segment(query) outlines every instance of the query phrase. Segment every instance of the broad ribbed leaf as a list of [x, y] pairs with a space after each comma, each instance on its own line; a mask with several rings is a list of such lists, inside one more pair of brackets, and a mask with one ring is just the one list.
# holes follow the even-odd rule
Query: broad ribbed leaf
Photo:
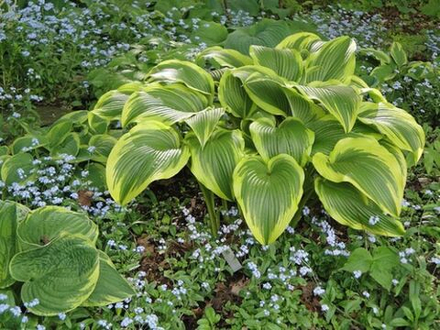
[[19, 183], [25, 182], [31, 175], [31, 171], [34, 167], [33, 162], [33, 158], [30, 154], [26, 153], [19, 153], [5, 160], [1, 168], [1, 179], [8, 185], [12, 185], [14, 182]]
[[401, 44], [397, 42], [393, 42], [393, 43], [390, 49], [390, 54], [393, 59], [399, 68], [400, 67], [404, 65], [408, 62], [406, 54]]
[[78, 154], [80, 147], [80, 139], [78, 133], [74, 132], [70, 133], [69, 133], [61, 143], [49, 149], [52, 156], [65, 155], [65, 154], [73, 156], [75, 156]]
[[355, 56], [356, 44], [350, 37], [343, 36], [325, 43], [317, 52], [312, 54], [307, 60], [308, 70], [306, 69], [306, 82], [319, 81], [326, 81], [334, 79], [344, 82], [349, 82], [355, 70]]
[[83, 237], [77, 236], [65, 236], [57, 239], [45, 246], [22, 252], [15, 255], [10, 264], [10, 271], [13, 278], [24, 283], [21, 290], [22, 301], [28, 303], [38, 298], [39, 303], [35, 306], [28, 308], [33, 314], [47, 316], [54, 315], [74, 309], [80, 305], [88, 298], [95, 288], [99, 274], [99, 265], [98, 250], [93, 247], [91, 243]]
[[283, 154], [275, 157], [266, 162], [260, 156], [249, 156], [243, 159], [237, 166], [234, 172], [233, 178], [234, 182], [233, 186], [236, 199], [243, 213], [245, 220], [254, 236], [261, 244], [266, 245], [275, 241], [283, 232], [298, 209], [298, 205], [303, 193], [304, 171], [290, 155]]
[[226, 67], [235, 68], [239, 67], [254, 64], [251, 58], [235, 50], [231, 49], [224, 49], [218, 46], [214, 46], [206, 49], [199, 54], [196, 61], [197, 63], [201, 64], [205, 61], [209, 61], [210, 63], [215, 64], [220, 67]]
[[325, 180], [319, 177], [315, 182], [315, 190], [325, 209], [329, 214], [333, 218], [337, 221], [342, 224], [358, 230], [365, 230], [372, 234], [388, 236], [400, 236], [406, 233], [402, 224], [398, 219], [391, 216], [383, 214], [383, 211], [372, 201], [351, 185], [347, 183], [336, 183]]
[[200, 25], [200, 29], [194, 29], [190, 36], [190, 38], [194, 44], [199, 44], [203, 43], [208, 46], [217, 45], [221, 43], [226, 39], [228, 35], [228, 31], [225, 26], [215, 22], [211, 21], [201, 21], [197, 23]]
[[414, 155], [415, 163], [419, 160], [423, 152], [423, 148], [425, 143], [425, 135], [423, 129], [410, 114], [403, 110], [395, 107], [389, 104], [379, 103], [380, 104], [366, 103], [362, 108], [362, 110], [359, 115], [359, 120], [364, 123], [373, 126], [390, 140], [395, 145], [402, 150], [411, 151]]
[[157, 85], [132, 94], [125, 106], [121, 118], [121, 122], [124, 127], [131, 123], [149, 120], [160, 121], [170, 125], [176, 122], [183, 120], [204, 109], [208, 106], [208, 100], [203, 94], [180, 85], [176, 84], [175, 85], [163, 86]]
[[302, 122], [294, 118], [286, 118], [277, 128], [272, 120], [264, 119], [259, 119], [253, 122], [250, 126], [250, 131], [253, 141], [258, 152], [266, 163], [270, 159], [280, 154], [287, 154], [291, 156], [302, 166], [304, 166], [308, 160], [314, 139], [314, 133], [305, 127]]
[[286, 49], [278, 49], [259, 46], [251, 46], [250, 51], [250, 56], [254, 59], [255, 63], [273, 70], [278, 75], [290, 81], [299, 81], [303, 72], [303, 67], [301, 55], [296, 50]]
[[245, 118], [251, 115], [256, 109], [256, 107], [246, 92], [243, 86], [243, 82], [240, 77], [235, 75], [233, 71], [227, 71], [221, 78], [218, 90], [218, 94], [219, 100], [222, 106], [227, 111], [231, 113], [235, 116], [241, 118]]
[[317, 105], [311, 100], [307, 98], [307, 96], [301, 94], [296, 90], [292, 88], [285, 88], [283, 89], [285, 96], [286, 96], [290, 106], [290, 116], [295, 117], [301, 120], [305, 124], [314, 122], [325, 115], [324, 111], [321, 107]]
[[121, 301], [128, 298], [134, 294], [135, 292], [130, 285], [118, 272], [108, 256], [103, 252], [99, 250], [99, 277], [95, 288], [93, 292], [84, 303], [81, 304], [84, 306], [104, 306]]
[[91, 153], [91, 159], [97, 162], [106, 163], [109, 154], [116, 143], [117, 139], [108, 134], [97, 134], [99, 135], [94, 135], [90, 138], [89, 145], [89, 153]]
[[72, 130], [72, 122], [70, 121], [61, 121], [52, 125], [47, 133], [45, 137], [48, 142], [48, 144], [49, 148], [50, 148], [54, 147], [62, 142]]
[[162, 62], [152, 69], [149, 74], [151, 80], [166, 83], [182, 83], [194, 90], [198, 91], [211, 97], [214, 92], [214, 82], [212, 78], [208, 73], [198, 66], [190, 62], [175, 60], [168, 60]]
[[112, 91], [108, 92], [101, 96], [95, 106], [93, 112], [99, 116], [108, 120], [118, 119], [121, 115], [124, 106], [129, 97], [129, 95], [121, 92], [117, 90]]
[[276, 115], [280, 115], [285, 117], [289, 115], [291, 111], [289, 102], [284, 92], [285, 87], [283, 82], [280, 78], [273, 74], [265, 74], [257, 72], [249, 76], [246, 80], [244, 84], [245, 89], [249, 96], [256, 105], [269, 113]]
[[25, 250], [41, 246], [47, 244], [61, 235], [66, 233], [72, 235], [81, 235], [85, 237], [93, 243], [95, 242], [98, 236], [98, 228], [86, 215], [68, 210], [64, 207], [52, 206], [47, 206], [38, 209], [29, 214], [25, 221], [19, 224], [17, 232], [20, 239], [21, 246]]
[[213, 109], [209, 108], [196, 114], [190, 118], [185, 121], [191, 128], [194, 133], [197, 137], [202, 147], [203, 148], [213, 132], [225, 111], [221, 108], [215, 108]]
[[359, 51], [359, 54], [363, 54], [367, 56], [371, 56], [373, 57], [380, 62], [381, 65], [387, 64], [391, 62], [391, 57], [383, 51], [374, 49], [375, 48], [364, 48]]
[[289, 28], [286, 22], [267, 19], [263, 19], [263, 20], [251, 26], [238, 28], [233, 32], [229, 34], [225, 42], [225, 48], [232, 48], [244, 54], [249, 54], [249, 47], [252, 45], [260, 45], [270, 47], [274, 47], [284, 38], [290, 34]]
[[[47, 144], [48, 142], [46, 138], [47, 137], [32, 134], [28, 134], [26, 135], [15, 139], [11, 147], [11, 150], [13, 154], [18, 154], [16, 153], [24, 152], [36, 149]], [[5, 147], [8, 148], [6, 146], [2, 146], [1, 148]]]
[[29, 210], [23, 206], [12, 202], [7, 202], [0, 201], [0, 288], [5, 288], [13, 284], [16, 281], [10, 276], [9, 269], [9, 263], [12, 258], [19, 250], [19, 246], [16, 233], [16, 229], [19, 223], [26, 215]]
[[229, 200], [233, 200], [232, 183], [232, 175], [235, 167], [244, 155], [244, 141], [240, 131], [236, 130], [232, 131], [221, 129], [217, 129], [212, 135], [203, 148], [196, 136], [192, 135], [187, 136], [191, 152], [191, 164], [190, 168], [197, 180], [210, 190], [223, 199]]
[[318, 120], [309, 122], [306, 126], [314, 132], [314, 136], [315, 138], [312, 150], [312, 155], [318, 153], [323, 153], [329, 155], [338, 141], [347, 136], [342, 125], [331, 115], [326, 115]]
[[308, 32], [300, 32], [302, 33], [297, 33], [287, 37], [280, 42], [276, 47], [278, 49], [293, 49], [298, 51], [307, 50], [311, 50], [312, 46], [317, 43], [321, 43], [320, 37], [315, 34]]
[[96, 134], [102, 134], [106, 133], [109, 123], [110, 125], [110, 120], [107, 119], [101, 116], [97, 113], [93, 111], [92, 111], [88, 113], [88, 123], [91, 130], [93, 132]]
[[296, 86], [299, 90], [313, 100], [316, 100], [322, 104], [341, 124], [344, 128], [345, 132], [350, 132], [355, 123], [361, 102], [361, 97], [352, 87], [344, 86], [328, 86], [320, 87]]
[[397, 217], [400, 212], [404, 186], [402, 185], [401, 168], [395, 156], [382, 146], [373, 138], [363, 137], [350, 138], [341, 139], [335, 146], [335, 147], [328, 157], [322, 153], [317, 153], [313, 158], [313, 163], [317, 171], [325, 178], [334, 182], [348, 182], [352, 184], [373, 201], [385, 212]]
[[124, 135], [116, 144], [112, 150], [107, 161], [106, 174], [107, 182], [109, 190], [113, 198], [122, 205], [126, 204], [142, 192], [151, 182], [162, 179], [166, 179], [174, 176], [184, 167], [188, 160], [189, 154], [188, 148], [181, 144], [180, 137], [178, 133], [171, 127], [159, 122], [151, 121], [151, 122], [140, 124]]

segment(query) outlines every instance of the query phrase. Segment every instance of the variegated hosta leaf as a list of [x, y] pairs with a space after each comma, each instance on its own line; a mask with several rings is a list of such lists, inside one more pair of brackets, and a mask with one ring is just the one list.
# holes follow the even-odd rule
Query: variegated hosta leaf
[[149, 120], [160, 121], [170, 125], [176, 122], [183, 120], [204, 109], [208, 106], [208, 100], [204, 95], [198, 92], [181, 85], [175, 84], [166, 86], [156, 85], [152, 87], [148, 87], [142, 91], [136, 92], [132, 94], [126, 104], [122, 113], [121, 122], [124, 127], [131, 123]]
[[213, 109], [209, 108], [196, 114], [190, 118], [185, 121], [191, 128], [194, 133], [198, 139], [202, 147], [203, 148], [213, 132], [225, 111], [221, 108], [215, 108]]
[[283, 82], [280, 78], [273, 74], [270, 75], [257, 72], [249, 76], [246, 80], [244, 84], [245, 89], [249, 96], [256, 105], [268, 113], [275, 115], [280, 115], [286, 117], [291, 113], [290, 104], [284, 92], [285, 87]]
[[301, 94], [296, 90], [292, 88], [284, 88], [284, 93], [286, 96], [290, 106], [290, 115], [301, 120], [305, 124], [314, 122], [326, 114], [322, 108], [314, 103], [313, 101], [307, 98], [307, 96]]
[[399, 216], [404, 187], [402, 177], [401, 168], [397, 159], [384, 147], [379, 144], [374, 138], [364, 137], [352, 137], [341, 139], [336, 145], [328, 157], [322, 153], [315, 154], [313, 158], [313, 163], [318, 173], [328, 180], [335, 182], [349, 182], [377, 204], [383, 211], [394, 216]]
[[315, 34], [308, 32], [304, 32], [300, 33], [297, 33], [287, 37], [279, 43], [276, 47], [278, 49], [293, 49], [299, 51], [305, 50], [310, 51], [313, 44], [322, 42], [321, 41], [320, 37]]
[[229, 200], [233, 200], [232, 183], [232, 175], [235, 167], [244, 155], [244, 141], [241, 132], [238, 130], [230, 131], [232, 130], [216, 129], [203, 148], [195, 135], [187, 135], [187, 139], [191, 154], [191, 163], [190, 167], [191, 171], [198, 181], [214, 193], [223, 199]]
[[303, 167], [306, 163], [310, 155], [314, 138], [314, 133], [310, 130], [306, 128], [302, 122], [294, 118], [286, 118], [277, 128], [272, 120], [264, 119], [259, 119], [253, 122], [250, 126], [250, 131], [253, 141], [258, 152], [263, 157], [264, 161], [268, 161], [275, 156], [281, 154], [287, 154], [291, 156]]
[[207, 95], [210, 99], [214, 91], [214, 82], [212, 78], [208, 73], [198, 66], [190, 62], [175, 60], [169, 60], [161, 62], [150, 71], [149, 76], [152, 81], [168, 83], [182, 83], [191, 89], [195, 90]]
[[295, 87], [310, 98], [319, 102], [339, 121], [344, 128], [345, 132], [350, 132], [355, 123], [361, 102], [361, 97], [352, 87], [346, 86], [341, 86], [336, 86], [313, 87], [305, 86], [297, 86]]
[[9, 263], [12, 258], [19, 250], [19, 243], [17, 239], [16, 230], [19, 222], [23, 220], [29, 210], [25, 207], [16, 203], [5, 201], [6, 202], [0, 201], [0, 288], [5, 288], [13, 284], [16, 281], [10, 276], [9, 269]]
[[401, 44], [397, 42], [393, 42], [393, 43], [390, 49], [390, 54], [397, 66], [400, 67], [404, 65], [408, 62], [406, 54]]
[[380, 62], [381, 65], [388, 64], [391, 62], [391, 57], [383, 51], [372, 48], [362, 48], [364, 49], [360, 49], [359, 54], [373, 57]]
[[242, 118], [246, 118], [256, 111], [256, 107], [244, 88], [244, 81], [249, 75], [255, 71], [253, 66], [247, 66], [245, 67], [228, 71], [224, 73], [220, 81], [218, 91], [218, 98], [223, 108], [237, 117]]
[[274, 157], [267, 162], [258, 156], [249, 156], [243, 159], [237, 166], [234, 172], [233, 178], [234, 182], [233, 186], [236, 199], [243, 213], [245, 220], [254, 236], [260, 243], [266, 245], [275, 241], [283, 232], [290, 222], [298, 208], [298, 204], [301, 199], [303, 192], [304, 173], [302, 168], [298, 165], [294, 158], [286, 154], [282, 154]]
[[21, 290], [21, 297], [23, 302], [30, 302], [38, 299], [39, 303], [35, 306], [27, 308], [34, 314], [47, 316], [54, 315], [72, 310], [79, 306], [88, 298], [95, 288], [99, 274], [99, 262], [98, 251], [85, 237], [68, 235], [57, 239], [44, 246], [21, 252], [15, 255], [10, 264], [10, 271], [13, 278], [24, 283]]
[[88, 114], [88, 123], [91, 130], [93, 132], [96, 134], [105, 134], [110, 123], [110, 120], [105, 118], [101, 116], [97, 113], [91, 110]]
[[326, 81], [334, 79], [339, 80], [345, 83], [350, 81], [351, 77], [354, 73], [355, 67], [355, 56], [356, 44], [350, 37], [343, 36], [325, 43], [316, 53], [311, 54], [307, 61], [308, 69], [306, 69], [306, 82], [319, 81]]
[[315, 140], [312, 149], [312, 155], [319, 153], [323, 153], [329, 155], [338, 141], [347, 136], [342, 125], [331, 115], [326, 115], [318, 120], [309, 122], [306, 126], [314, 132]]
[[347, 183], [336, 183], [325, 180], [319, 177], [315, 182], [315, 190], [326, 211], [328, 212], [330, 216], [343, 225], [359, 230], [364, 230], [374, 234], [388, 236], [399, 236], [405, 233], [402, 223], [397, 219], [389, 215], [385, 215], [379, 207], [373, 202], [351, 185]]
[[33, 158], [31, 154], [25, 153], [19, 153], [9, 158], [5, 159], [1, 167], [1, 179], [8, 185], [12, 185], [14, 182], [19, 183], [25, 182], [32, 175], [31, 172], [34, 167], [33, 162]]
[[108, 120], [112, 120], [119, 119], [121, 115], [124, 106], [130, 95], [121, 92], [117, 90], [112, 91], [108, 92], [101, 96], [95, 106], [93, 112], [99, 116]]
[[220, 67], [226, 67], [235, 68], [239, 67], [254, 64], [251, 58], [235, 50], [231, 49], [225, 49], [219, 46], [215, 46], [206, 49], [199, 54], [196, 61], [200, 66], [205, 61], [209, 61], [210, 63], [215, 64]]
[[301, 55], [298, 51], [290, 49], [279, 49], [260, 46], [250, 46], [250, 56], [254, 59], [255, 63], [273, 70], [278, 75], [290, 81], [299, 81], [303, 73], [303, 67]]
[[37, 209], [29, 214], [25, 221], [19, 224], [17, 232], [20, 239], [21, 248], [25, 250], [38, 247], [47, 244], [58, 237], [62, 234], [81, 235], [85, 237], [93, 243], [95, 242], [98, 236], [98, 228], [86, 215], [68, 210], [64, 207], [52, 206], [48, 206]]
[[98, 134], [94, 135], [90, 138], [88, 151], [91, 153], [91, 158], [93, 161], [100, 162], [105, 164], [110, 153], [117, 141], [118, 140], [108, 134]]
[[403, 150], [409, 151], [413, 153], [415, 162], [419, 160], [423, 152], [423, 148], [425, 143], [425, 136], [423, 128], [419, 125], [411, 115], [404, 110], [395, 107], [389, 104], [379, 103], [380, 104], [368, 103], [364, 103], [359, 114], [359, 120], [366, 124], [371, 125], [388, 138], [394, 145]]
[[121, 301], [132, 296], [135, 292], [128, 282], [119, 274], [109, 257], [103, 252], [99, 251], [99, 277], [93, 292], [83, 304], [82, 302], [82, 306], [104, 306]]
[[126, 204], [138, 195], [152, 182], [157, 180], [170, 178], [177, 174], [187, 163], [189, 156], [189, 151], [187, 147], [181, 144], [181, 139], [175, 129], [160, 122], [153, 121], [140, 124], [121, 137], [112, 150], [107, 161], [106, 174], [107, 183], [110, 193], [115, 200], [122, 205]]

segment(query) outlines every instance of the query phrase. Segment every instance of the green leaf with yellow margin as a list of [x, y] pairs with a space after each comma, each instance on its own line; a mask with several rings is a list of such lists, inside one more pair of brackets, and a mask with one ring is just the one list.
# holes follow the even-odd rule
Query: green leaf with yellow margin
[[332, 152], [327, 156], [322, 153], [316, 153], [313, 158], [313, 165], [320, 175], [329, 180], [335, 182], [347, 182], [353, 185], [373, 201], [385, 212], [393, 216], [398, 217], [400, 212], [404, 188], [401, 166], [395, 156], [377, 142], [374, 138], [366, 137], [348, 137], [338, 141]]
[[274, 157], [267, 162], [258, 156], [249, 156], [241, 160], [234, 171], [233, 178], [233, 186], [236, 199], [243, 213], [244, 218], [255, 238], [262, 244], [266, 245], [275, 241], [283, 232], [289, 224], [292, 218], [296, 212], [303, 193], [304, 173], [303, 169], [297, 163], [294, 158], [286, 154], [282, 154]]
[[170, 178], [177, 174], [186, 164], [189, 158], [189, 151], [187, 147], [181, 144], [181, 138], [174, 128], [157, 121], [152, 121], [139, 124], [119, 139], [108, 157], [106, 171], [106, 179], [110, 194], [120, 204], [125, 205], [147, 188], [150, 183], [157, 180], [166, 179]]

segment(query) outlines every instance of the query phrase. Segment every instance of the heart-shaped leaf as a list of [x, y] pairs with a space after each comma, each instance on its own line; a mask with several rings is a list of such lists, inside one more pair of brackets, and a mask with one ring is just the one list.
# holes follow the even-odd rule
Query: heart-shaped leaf
[[190, 147], [191, 155], [191, 163], [190, 167], [191, 171], [200, 183], [223, 199], [229, 200], [233, 200], [232, 183], [232, 178], [233, 172], [237, 164], [244, 155], [244, 141], [241, 132], [237, 130], [231, 131], [220, 129], [216, 129], [203, 148], [195, 135], [188, 135], [187, 140]]
[[286, 118], [277, 128], [271, 120], [262, 118], [255, 121], [250, 125], [250, 131], [253, 141], [258, 152], [262, 157], [266, 161], [275, 156], [281, 154], [287, 154], [293, 157], [301, 166], [305, 165], [311, 152], [312, 146], [314, 139], [314, 133], [305, 127], [302, 122], [294, 118]]
[[175, 129], [160, 122], [152, 121], [151, 122], [139, 124], [123, 136], [118, 141], [112, 150], [107, 161], [106, 174], [107, 184], [112, 197], [120, 204], [126, 204], [143, 191], [151, 182], [172, 177], [178, 173], [187, 163], [189, 156], [189, 150], [185, 145], [181, 145], [181, 138]]
[[67, 233], [73, 235], [81, 235], [85, 237], [93, 243], [95, 242], [98, 236], [98, 228], [86, 215], [68, 210], [64, 207], [52, 206], [48, 206], [37, 209], [29, 214], [25, 221], [20, 223], [17, 231], [22, 249], [27, 250], [45, 245], [57, 238], [63, 233]]
[[304, 171], [297, 163], [294, 158], [285, 154], [276, 156], [267, 162], [258, 156], [249, 156], [243, 159], [237, 166], [234, 172], [233, 178], [234, 182], [233, 186], [236, 199], [243, 213], [245, 220], [256, 239], [262, 244], [269, 244], [275, 241], [282, 233], [288, 225], [298, 209], [298, 204], [301, 199], [303, 193]]
[[401, 207], [401, 202], [403, 198], [404, 182], [402, 178], [402, 169], [398, 161], [395, 156], [377, 142], [374, 138], [364, 137], [349, 137], [341, 140], [336, 144], [332, 152], [327, 156], [321, 153], [317, 153], [313, 158], [313, 164], [318, 172], [325, 178], [334, 182], [347, 182], [353, 185], [378, 205], [384, 211], [398, 218]]
[[37, 300], [39, 304], [27, 307], [33, 314], [48, 316], [69, 311], [79, 306], [88, 298], [95, 288], [99, 274], [99, 262], [98, 251], [85, 237], [68, 235], [55, 240], [44, 246], [22, 252], [15, 255], [10, 264], [10, 271], [13, 278], [24, 283], [21, 290], [22, 301], [28, 303]]

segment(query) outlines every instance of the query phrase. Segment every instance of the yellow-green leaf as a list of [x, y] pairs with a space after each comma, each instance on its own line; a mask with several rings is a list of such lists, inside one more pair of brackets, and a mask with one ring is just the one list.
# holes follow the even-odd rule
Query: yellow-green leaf
[[325, 209], [331, 217], [343, 225], [359, 230], [364, 230], [372, 234], [388, 236], [402, 236], [405, 232], [402, 223], [396, 218], [389, 215], [385, 215], [381, 209], [371, 200], [351, 185], [347, 183], [335, 183], [319, 178], [315, 182], [315, 190]]
[[402, 171], [398, 161], [395, 156], [377, 142], [374, 138], [366, 137], [350, 137], [340, 140], [336, 145], [328, 157], [322, 153], [315, 154], [313, 158], [313, 164], [318, 172], [325, 178], [334, 182], [347, 182], [352, 184], [369, 198], [375, 202], [383, 211], [396, 217], [399, 216], [404, 187], [402, 177]]
[[188, 149], [185, 145], [181, 145], [180, 137], [175, 129], [160, 122], [150, 121], [151, 122], [139, 124], [123, 136], [116, 144], [108, 157], [106, 171], [106, 179], [110, 194], [120, 204], [125, 205], [143, 191], [152, 182], [157, 180], [170, 178], [177, 174], [186, 164], [189, 157], [189, 153]]
[[277, 128], [274, 123], [274, 122], [268, 119], [263, 118], [255, 121], [250, 125], [250, 131], [253, 141], [258, 152], [266, 162], [267, 161], [277, 155], [282, 154], [287, 154], [291, 156], [303, 167], [306, 163], [310, 155], [314, 138], [314, 133], [310, 130], [306, 128], [302, 122], [294, 118], [286, 118]]
[[232, 183], [232, 175], [235, 168], [244, 155], [244, 141], [240, 130], [233, 130], [217, 129], [211, 136], [203, 148], [196, 136], [191, 134], [186, 137], [191, 151], [191, 162], [190, 168], [197, 180], [210, 190], [223, 199], [229, 200], [233, 200]]
[[296, 212], [303, 193], [304, 172], [292, 156], [284, 154], [273, 157], [267, 163], [260, 156], [249, 156], [243, 159], [237, 166], [234, 172], [234, 192], [238, 203], [243, 213], [246, 222], [254, 236], [260, 243], [265, 245], [274, 242], [283, 232], [289, 224], [292, 218]]

